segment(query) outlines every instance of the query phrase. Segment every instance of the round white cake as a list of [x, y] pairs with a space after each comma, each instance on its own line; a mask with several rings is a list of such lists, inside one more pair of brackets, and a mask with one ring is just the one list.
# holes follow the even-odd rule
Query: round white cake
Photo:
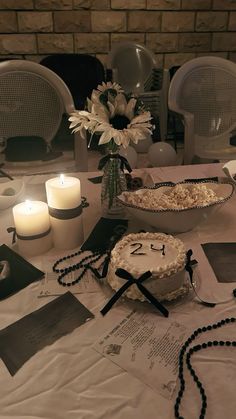
[[[111, 253], [111, 258], [108, 271], [107, 280], [111, 287], [117, 291], [127, 281], [116, 275], [116, 269], [121, 268], [127, 271], [137, 280], [145, 271], [150, 271], [153, 275], [142, 284], [160, 301], [165, 300], [172, 300], [186, 292], [186, 273], [185, 269], [186, 257], [186, 250], [182, 241], [170, 235], [162, 233], [148, 233], [139, 233], [126, 235], [116, 244]], [[146, 301], [145, 297], [134, 283], [124, 293], [128, 298]]]

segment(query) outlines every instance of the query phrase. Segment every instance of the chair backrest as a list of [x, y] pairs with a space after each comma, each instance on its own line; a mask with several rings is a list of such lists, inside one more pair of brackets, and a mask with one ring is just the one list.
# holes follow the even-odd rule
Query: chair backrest
[[[0, 117], [1, 121], [0, 128], [0, 138], [5, 138], [27, 136], [36, 136], [41, 137], [49, 144], [57, 132], [61, 122], [62, 116], [65, 113], [69, 114], [75, 110], [73, 99], [69, 90], [61, 78], [52, 71], [39, 64], [25, 60], [12, 60], [0, 62]], [[83, 150], [82, 165], [85, 158], [86, 154]]]
[[141, 99], [145, 106], [151, 113], [154, 119], [155, 129], [153, 135], [154, 139], [161, 139], [162, 141], [166, 140], [167, 134], [168, 103], [169, 76], [169, 71], [166, 69], [154, 68], [152, 71], [152, 81], [148, 88], [151, 90], [138, 94], [139, 98]]
[[[179, 68], [174, 75], [171, 81], [169, 89], [169, 108], [183, 116], [185, 121], [185, 127], [189, 127], [192, 122], [192, 130], [189, 135], [185, 136], [185, 143], [189, 141], [195, 141], [194, 145], [195, 153], [201, 157], [210, 157], [210, 154], [214, 155], [214, 149], [219, 150], [215, 153], [220, 155], [222, 146], [226, 147], [228, 143], [224, 142], [217, 145], [217, 138], [226, 138], [236, 125], [236, 64], [228, 60], [222, 58], [210, 56], [196, 58], [186, 63]], [[187, 148], [191, 148], [188, 143]], [[190, 139], [191, 134], [194, 138]], [[212, 149], [212, 154], [209, 150]]]
[[76, 109], [84, 109], [86, 98], [91, 96], [92, 90], [94, 89], [105, 80], [105, 71], [103, 65], [97, 57], [86, 54], [54, 54], [46, 57], [41, 60], [40, 64], [54, 71], [67, 85], [72, 95]]
[[113, 79], [120, 84], [127, 93], [139, 93], [144, 91], [144, 86], [156, 64], [155, 56], [151, 51], [144, 46], [133, 42], [125, 42], [123, 43], [118, 43], [113, 47], [108, 55], [108, 67], [113, 70]]

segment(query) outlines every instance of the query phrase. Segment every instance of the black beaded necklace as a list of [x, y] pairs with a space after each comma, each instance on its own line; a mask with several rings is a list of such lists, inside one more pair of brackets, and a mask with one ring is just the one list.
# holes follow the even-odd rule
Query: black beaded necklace
[[[79, 251], [69, 255], [63, 257], [57, 260], [54, 264], [52, 268], [53, 272], [58, 273], [59, 273], [59, 275], [57, 279], [58, 283], [62, 285], [63, 286], [72, 286], [79, 282], [83, 277], [88, 269], [95, 263], [103, 256], [106, 255], [106, 252], [95, 251], [81, 259], [80, 262], [77, 263], [73, 265], [68, 266], [64, 268], [57, 268], [59, 264], [74, 257], [78, 256], [84, 253], [84, 250], [79, 250]], [[82, 271], [76, 279], [70, 282], [66, 282], [62, 279], [69, 274], [74, 271], [78, 270], [82, 268]]]
[[191, 358], [194, 354], [200, 350], [212, 347], [223, 346], [231, 346], [236, 347], [236, 341], [228, 341], [219, 340], [208, 341], [201, 344], [198, 344], [192, 347], [187, 351], [190, 345], [200, 334], [204, 333], [213, 329], [217, 329], [225, 325], [236, 322], [236, 318], [233, 317], [224, 319], [216, 323], [196, 329], [183, 345], [179, 355], [179, 366], [178, 377], [180, 385], [174, 408], [175, 416], [176, 419], [184, 419], [184, 417], [180, 415], [180, 407], [182, 399], [184, 394], [185, 388], [185, 382], [183, 368], [184, 370], [184, 357], [186, 353], [186, 364], [189, 371], [200, 393], [202, 403], [201, 404], [201, 409], [199, 419], [204, 419], [206, 414], [207, 404], [207, 398], [206, 393], [201, 382], [198, 377], [191, 363]]

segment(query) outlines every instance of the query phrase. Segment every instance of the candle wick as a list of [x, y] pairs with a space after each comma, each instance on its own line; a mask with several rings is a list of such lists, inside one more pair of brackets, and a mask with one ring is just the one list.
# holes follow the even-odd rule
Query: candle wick
[[26, 208], [29, 213], [32, 209], [32, 205], [30, 200], [26, 200]]

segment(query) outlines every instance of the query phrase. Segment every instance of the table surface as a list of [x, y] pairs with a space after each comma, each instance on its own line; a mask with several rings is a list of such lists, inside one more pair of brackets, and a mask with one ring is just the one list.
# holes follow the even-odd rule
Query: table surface
[[[102, 335], [116, 324], [120, 318], [130, 312], [131, 308], [129, 301], [119, 301], [105, 317], [101, 317], [100, 310], [108, 299], [102, 288], [97, 292], [77, 295], [80, 301], [94, 314], [95, 318], [36, 354], [12, 378], [2, 361], [0, 361], [0, 419], [14, 418], [19, 419], [135, 419], [146, 417], [162, 419], [174, 419], [174, 411], [175, 393], [171, 400], [167, 400], [147, 385], [95, 351], [92, 346]], [[184, 323], [191, 333], [194, 329], [227, 317], [235, 317], [236, 311], [235, 301], [231, 297], [234, 283], [219, 284], [199, 244], [207, 242], [234, 242], [236, 237], [236, 217], [235, 213], [236, 199], [235, 195], [209, 219], [204, 221], [192, 231], [176, 235], [185, 243], [186, 248], [192, 248], [199, 265], [200, 279], [198, 292], [203, 299], [221, 301], [227, 299], [226, 303], [217, 305], [214, 309], [201, 306], [193, 299], [187, 299], [180, 304], [170, 306], [170, 319], [164, 319], [156, 312], [156, 322], [175, 320]], [[201, 351], [195, 357], [195, 364], [208, 395], [207, 419], [222, 419], [225, 413], [229, 419], [235, 419], [236, 405], [235, 391], [236, 381], [236, 354], [235, 349], [218, 348], [213, 351]], [[3, 328], [42, 306], [55, 297], [38, 298], [39, 283], [34, 283], [13, 296], [0, 302], [0, 328]], [[150, 169], [144, 169], [152, 174], [154, 181], [181, 181], [187, 178], [194, 178], [218, 176], [223, 177], [222, 164], [182, 166]], [[83, 212], [84, 235], [85, 239], [101, 216], [100, 201], [100, 184], [94, 185], [87, 179], [100, 173], [73, 173], [81, 179], [82, 195], [87, 197], [89, 205]], [[199, 394], [191, 383], [191, 378], [187, 375], [186, 384], [189, 389], [183, 403], [183, 415], [185, 419], [199, 418], [200, 404]], [[25, 176], [27, 197], [39, 200], [46, 200], [44, 182], [55, 175]], [[1, 243], [11, 246], [11, 238], [6, 231], [6, 227], [13, 225], [12, 209], [1, 211], [0, 218]], [[209, 340], [222, 338], [236, 340], [235, 326], [227, 326], [224, 330], [214, 331], [208, 336]], [[52, 249], [48, 254], [56, 257], [59, 253]], [[138, 310], [142, 310], [142, 303], [135, 303]], [[36, 258], [30, 261], [40, 267]], [[133, 175], [140, 175], [142, 170], [136, 170]]]

